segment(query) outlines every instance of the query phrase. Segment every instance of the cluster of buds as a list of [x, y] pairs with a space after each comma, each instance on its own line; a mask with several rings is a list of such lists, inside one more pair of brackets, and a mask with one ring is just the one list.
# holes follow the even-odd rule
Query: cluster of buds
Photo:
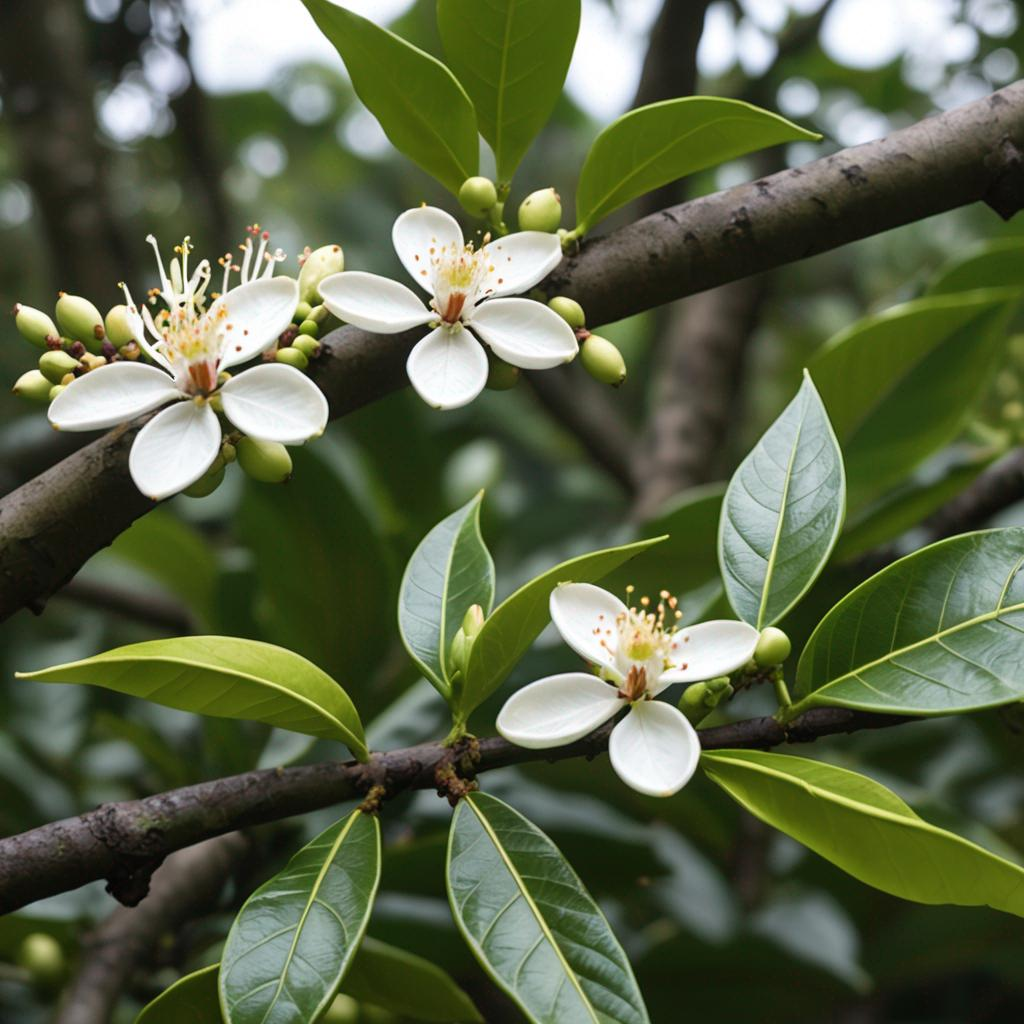
[[124, 305], [113, 306], [104, 318], [95, 305], [84, 297], [60, 292], [55, 307], [56, 322], [42, 310], [20, 304], [14, 307], [15, 326], [22, 337], [43, 351], [39, 358], [38, 367], [25, 373], [14, 383], [13, 392], [31, 401], [50, 402], [76, 378], [97, 368], [119, 360], [138, 360], [141, 353], [128, 324], [127, 309]]
[[341, 245], [329, 244], [314, 250], [307, 247], [299, 258], [300, 272], [298, 280], [300, 299], [293, 318], [293, 324], [281, 337], [276, 348], [267, 354], [267, 357], [305, 371], [311, 360], [317, 358], [322, 350], [319, 339], [322, 326], [330, 315], [320, 296], [319, 285], [327, 277], [344, 270], [344, 255]]
[[458, 687], [465, 675], [472, 646], [484, 625], [485, 619], [483, 608], [478, 604], [473, 604], [467, 609], [460, 626], [452, 640], [448, 653], [453, 689]]
[[601, 383], [617, 387], [621, 386], [626, 380], [627, 370], [622, 354], [612, 342], [605, 338], [591, 333], [586, 327], [584, 310], [578, 302], [566, 296], [555, 296], [549, 300], [548, 305], [572, 327], [580, 344], [580, 360], [584, 368], [593, 378]]
[[293, 463], [287, 447], [279, 442], [259, 440], [236, 432], [227, 436], [222, 443], [220, 454], [204, 475], [181, 493], [194, 498], [206, 497], [217, 489], [225, 479], [227, 466], [235, 462], [249, 478], [260, 483], [278, 484], [287, 482], [292, 477]]

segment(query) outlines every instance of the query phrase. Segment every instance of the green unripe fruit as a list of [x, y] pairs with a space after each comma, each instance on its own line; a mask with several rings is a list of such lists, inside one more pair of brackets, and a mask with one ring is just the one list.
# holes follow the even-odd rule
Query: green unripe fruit
[[585, 315], [582, 306], [574, 300], [566, 296], [555, 296], [549, 300], [548, 305], [574, 330], [582, 329], [585, 325]]
[[128, 312], [127, 306], [120, 304], [111, 308], [104, 319], [104, 325], [107, 338], [118, 350], [127, 343], [134, 341], [134, 336], [129, 325]]
[[322, 1019], [322, 1024], [356, 1024], [359, 1020], [359, 1006], [352, 998], [343, 994], [338, 994]]
[[792, 647], [790, 639], [781, 629], [769, 626], [762, 631], [754, 653], [754, 662], [761, 668], [773, 667], [782, 664], [789, 657]]
[[505, 362], [488, 351], [489, 370], [486, 385], [488, 389], [499, 391], [507, 390], [515, 387], [520, 378], [521, 372], [519, 368]]
[[326, 306], [322, 304], [312, 307], [307, 319], [319, 325], [323, 323], [330, 314]]
[[262, 441], [249, 437], [242, 437], [236, 446], [237, 461], [245, 473], [255, 480], [268, 483], [283, 483], [292, 475], [292, 460], [285, 445], [275, 442]]
[[97, 347], [105, 339], [105, 330], [102, 317], [96, 306], [84, 297], [61, 293], [56, 304], [57, 321], [63, 333], [69, 337], [83, 342], [88, 348]]
[[299, 324], [308, 318], [312, 309], [310, 303], [306, 302], [300, 302], [297, 307], [292, 319], [294, 324]]
[[61, 981], [65, 970], [65, 959], [62, 947], [50, 934], [35, 932], [24, 937], [17, 954], [17, 961], [20, 966], [29, 972], [36, 984], [46, 987], [55, 986]]
[[562, 208], [560, 198], [554, 188], [546, 188], [532, 193], [523, 200], [518, 211], [518, 222], [520, 230], [554, 233], [559, 227], [562, 216]]
[[464, 210], [473, 216], [483, 218], [494, 207], [498, 199], [496, 186], [493, 181], [483, 176], [474, 176], [465, 180], [458, 193], [458, 199]]
[[293, 342], [291, 347], [300, 351], [308, 358], [315, 356], [320, 350], [320, 343], [313, 337], [303, 335], [299, 335]]
[[305, 370], [308, 365], [308, 359], [304, 352], [297, 348], [293, 347], [286, 347], [278, 350], [275, 357], [277, 362], [283, 363], [294, 367], [300, 370]]
[[33, 401], [45, 402], [49, 400], [49, 394], [54, 384], [38, 370], [30, 370], [20, 376], [12, 387], [12, 392], [20, 397]]
[[316, 249], [305, 258], [298, 279], [300, 294], [300, 301], [307, 303], [311, 306], [319, 304], [322, 300], [319, 291], [320, 282], [327, 277], [344, 270], [344, 254], [340, 245], [330, 244]]
[[51, 387], [48, 395], [48, 399], [51, 403], [57, 396], [65, 390], [67, 385], [63, 384], [58, 384]]
[[316, 321], [309, 319], [305, 319], [299, 326], [299, 333], [317, 339], [319, 334], [319, 325]]
[[600, 382], [616, 387], [620, 386], [626, 379], [627, 373], [625, 362], [617, 347], [605, 338], [591, 334], [581, 344], [580, 355], [583, 366], [591, 376]]
[[182, 491], [187, 497], [202, 498], [214, 492], [221, 484], [225, 477], [225, 463], [223, 457], [219, 455], [211, 466], [201, 478]]
[[59, 384], [66, 375], [73, 372], [79, 365], [79, 361], [67, 353], [60, 350], [52, 350], [44, 353], [39, 360], [39, 371], [53, 384]]
[[708, 691], [706, 683], [701, 682], [692, 684], [684, 690], [679, 702], [680, 709], [702, 707], [704, 704]]
[[14, 307], [16, 329], [29, 342], [41, 348], [46, 348], [47, 338], [59, 338], [58, 330], [52, 319], [45, 313], [37, 309], [19, 304]]

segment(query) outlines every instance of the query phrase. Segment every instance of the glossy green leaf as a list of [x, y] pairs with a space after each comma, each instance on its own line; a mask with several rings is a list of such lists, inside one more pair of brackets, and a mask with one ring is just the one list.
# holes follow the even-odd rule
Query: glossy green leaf
[[831, 339], [811, 362], [810, 369], [841, 445], [847, 472], [850, 508], [857, 508], [903, 479], [913, 467], [954, 438], [989, 380], [1005, 344], [1004, 328], [1014, 293], [1003, 288], [918, 299], [863, 320]]
[[636, 555], [665, 538], [653, 538], [618, 547], [600, 550], [564, 562], [528, 582], [499, 605], [489, 617], [471, 647], [464, 684], [459, 699], [459, 711], [466, 717], [487, 698], [504, 680], [514, 666], [549, 622], [549, 596], [555, 586], [563, 581], [594, 583]]
[[357, 1001], [380, 1007], [400, 1016], [417, 1020], [468, 1024], [484, 1020], [470, 998], [446, 972], [428, 960], [386, 943], [368, 937], [363, 940], [352, 966], [343, 983], [344, 993]]
[[926, 293], [930, 295], [947, 294], [974, 289], [1000, 287], [1024, 288], [1024, 238], [1006, 238], [985, 241], [974, 248], [965, 255], [957, 255], [938, 270], [927, 286]]
[[218, 964], [214, 964], [179, 978], [155, 999], [145, 1006], [136, 1019], [135, 1024], [224, 1024], [218, 1000]]
[[360, 760], [368, 757], [360, 718], [344, 690], [329, 676], [300, 655], [266, 643], [230, 637], [198, 636], [147, 641], [120, 647], [93, 657], [28, 673], [19, 673], [17, 677], [49, 683], [76, 683], [99, 686], [181, 710], [219, 717], [257, 721], [320, 738], [342, 741]]
[[930, 546], [892, 564], [852, 591], [825, 616], [805, 646], [797, 669], [794, 714], [811, 706], [836, 705], [873, 711], [920, 715], [957, 713], [1024, 700], [1024, 671], [1020, 668], [1024, 640], [1024, 528], [1017, 527], [966, 534]]
[[800, 127], [780, 116], [738, 100], [697, 96], [663, 101], [629, 111], [604, 129], [595, 139], [580, 174], [576, 200], [577, 230], [581, 234], [619, 207], [640, 196], [670, 182], [765, 147], [798, 140], [818, 140], [821, 136]]
[[723, 503], [718, 542], [719, 561], [727, 595], [739, 617], [759, 629], [778, 621], [800, 600], [823, 569], [839, 535], [845, 510], [845, 481], [842, 454], [822, 402], [807, 372], [797, 395], [764, 434], [733, 475]]
[[469, 607], [478, 603], [486, 614], [490, 612], [494, 596], [494, 568], [492, 559], [481, 536], [479, 519], [482, 494], [478, 494], [469, 502], [434, 527], [416, 548], [407, 566], [400, 590], [398, 610], [399, 627], [403, 641], [412, 659], [443, 695], [450, 695], [450, 672], [446, 662], [448, 649]]
[[327, 0], [302, 0], [319, 27], [342, 57], [357, 95], [376, 118], [396, 148], [455, 194], [464, 180], [477, 172], [479, 149], [476, 116], [473, 105], [460, 84], [444, 64], [381, 26]]
[[493, 796], [476, 792], [460, 802], [453, 817], [449, 839], [447, 879], [449, 898], [457, 925], [482, 966], [534, 1024], [646, 1024], [649, 1018], [628, 960], [596, 903], [551, 840], [518, 812]]
[[709, 776], [751, 813], [800, 842], [861, 881], [899, 897], [923, 903], [991, 907], [1024, 917], [1024, 870], [957, 835], [923, 821], [896, 794], [866, 776], [809, 759], [766, 752], [743, 750], [722, 750], [702, 754], [701, 765]]
[[447, 61], [475, 105], [481, 133], [494, 150], [499, 181], [508, 182], [532, 141], [546, 123], [560, 95], [573, 52], [580, 19], [580, 0], [504, 0], [482, 3], [478, 0], [437, 0], [437, 19]]
[[286, 867], [249, 897], [234, 921], [225, 944], [219, 978], [220, 1007], [228, 1024], [294, 1024], [298, 1021], [315, 1021], [331, 1003], [358, 949], [369, 918], [380, 877], [381, 853], [380, 825], [377, 818], [356, 810], [327, 829], [293, 857]]

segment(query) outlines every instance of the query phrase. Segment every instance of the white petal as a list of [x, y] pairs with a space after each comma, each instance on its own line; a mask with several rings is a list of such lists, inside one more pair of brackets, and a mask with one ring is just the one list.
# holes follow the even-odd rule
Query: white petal
[[410, 209], [398, 217], [393, 227], [392, 237], [395, 250], [407, 272], [428, 294], [433, 294], [430, 269], [432, 255], [441, 247], [450, 247], [456, 251], [464, 247], [463, 234], [457, 221], [448, 213], [432, 206]]
[[183, 490], [201, 477], [215, 460], [221, 448], [221, 429], [217, 417], [208, 404], [185, 401], [161, 412], [143, 427], [133, 445], [129, 457], [129, 468], [133, 479], [140, 491], [154, 500], [160, 500]]
[[284, 276], [257, 280], [232, 289], [215, 301], [207, 314], [211, 327], [221, 339], [221, 369], [249, 361], [272, 345], [284, 330], [291, 325], [299, 297], [297, 282]]
[[257, 439], [288, 444], [300, 444], [323, 433], [328, 417], [328, 403], [322, 392], [312, 381], [296, 368], [280, 363], [267, 363], [246, 370], [225, 383], [220, 390], [225, 415], [242, 432]]
[[626, 612], [626, 607], [618, 598], [599, 587], [584, 583], [562, 583], [551, 592], [549, 606], [552, 621], [567, 644], [582, 657], [588, 661], [618, 673], [615, 657], [618, 642], [617, 617]]
[[437, 328], [416, 344], [407, 361], [407, 371], [410, 382], [422, 399], [434, 408], [451, 409], [466, 405], [478, 395], [485, 385], [488, 374], [488, 362], [486, 352], [470, 332], [457, 328], [453, 330], [443, 326]]
[[367, 331], [384, 334], [397, 333], [428, 322], [437, 317], [411, 289], [400, 283], [378, 275], [357, 271], [344, 271], [325, 278], [318, 287], [324, 303], [333, 314], [348, 323]]
[[471, 323], [473, 330], [505, 361], [524, 369], [547, 369], [572, 360], [578, 352], [578, 343], [574, 332], [562, 318], [545, 304], [533, 300], [518, 298], [488, 299], [473, 312]]
[[524, 231], [506, 236], [488, 244], [484, 249], [489, 263], [488, 273], [481, 287], [480, 294], [498, 296], [524, 293], [544, 279], [561, 262], [562, 254], [560, 239], [555, 234], [533, 231]]
[[618, 697], [616, 688], [586, 673], [568, 673], [544, 678], [528, 685], [516, 692], [505, 704], [497, 718], [496, 728], [504, 738], [517, 745], [533, 749], [553, 747], [573, 742], [587, 735], [627, 705]]
[[59, 430], [82, 431], [107, 428], [124, 422], [181, 397], [181, 393], [165, 371], [143, 363], [124, 361], [100, 367], [85, 374], [68, 385], [49, 406], [48, 415], [50, 422]]
[[700, 741], [695, 729], [680, 711], [668, 703], [657, 701], [642, 701], [634, 704], [629, 713], [612, 731], [609, 742], [609, 755], [613, 768], [622, 780], [633, 789], [650, 796], [666, 797], [678, 792], [691, 778], [699, 761]]
[[674, 665], [660, 676], [658, 690], [673, 683], [703, 681], [728, 674], [740, 668], [752, 658], [759, 638], [759, 631], [747, 623], [730, 620], [714, 620], [677, 630], [669, 657]]

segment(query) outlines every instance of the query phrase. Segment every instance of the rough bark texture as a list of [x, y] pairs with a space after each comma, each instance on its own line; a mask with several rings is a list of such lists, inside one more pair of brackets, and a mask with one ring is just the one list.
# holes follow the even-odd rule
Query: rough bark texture
[[[0, 840], [0, 915], [34, 901], [105, 877], [109, 890], [118, 900], [133, 906], [146, 896], [151, 875], [169, 853], [223, 833], [300, 814], [375, 792], [377, 801], [414, 789], [438, 789], [441, 771], [459, 762], [458, 752], [435, 743], [373, 755], [368, 764], [329, 762], [306, 766], [252, 771], [129, 802], [102, 805], [94, 811]], [[704, 749], [741, 748], [765, 749], [782, 744], [810, 742], [822, 736], [903, 723], [907, 718], [830, 708], [812, 709], [784, 727], [768, 716], [699, 731]], [[557, 761], [580, 756], [591, 758], [606, 750], [611, 723], [577, 743], [547, 750], [524, 749], [497, 737], [481, 740], [473, 773], [534, 761]]]
[[[985, 201], [1005, 217], [1024, 207], [1024, 81], [980, 100], [872, 142], [766, 178], [673, 207], [586, 244], [558, 267], [545, 284], [549, 294], [567, 294], [580, 300], [595, 326], [975, 201]], [[121, 428], [78, 452], [0, 501], [0, 620], [24, 606], [37, 608], [93, 555], [152, 505], [133, 490], [126, 471], [127, 449], [137, 424]], [[338, 416], [404, 385], [404, 361], [416, 333], [381, 338], [347, 326], [330, 334], [313, 374], [331, 401], [332, 415]]]

